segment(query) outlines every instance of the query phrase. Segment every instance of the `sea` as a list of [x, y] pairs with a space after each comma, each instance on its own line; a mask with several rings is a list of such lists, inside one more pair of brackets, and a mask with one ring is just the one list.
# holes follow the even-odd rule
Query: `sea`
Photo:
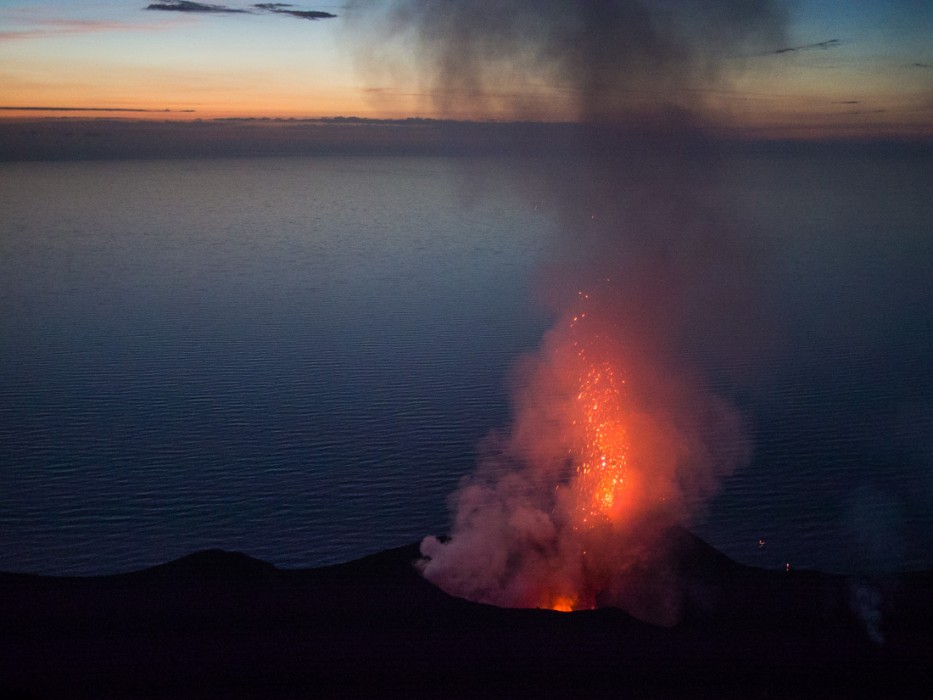
[[[556, 208], [529, 197], [516, 164], [497, 157], [323, 156], [0, 163], [0, 570], [55, 575], [98, 575], [136, 570], [209, 548], [239, 551], [282, 567], [301, 568], [338, 563], [449, 531], [449, 496], [474, 468], [483, 437], [510, 424], [509, 378], [517, 359], [536, 349], [555, 318], [541, 299], [539, 279], [562, 235]], [[933, 568], [933, 161], [929, 154], [853, 148], [745, 150], [730, 154], [716, 188], [767, 264], [767, 307], [777, 320], [774, 344], [743, 367], [709, 366], [710, 381], [722, 388], [747, 420], [755, 444], [750, 461], [722, 480], [713, 499], [697, 507], [689, 527], [743, 564], [852, 573]]]

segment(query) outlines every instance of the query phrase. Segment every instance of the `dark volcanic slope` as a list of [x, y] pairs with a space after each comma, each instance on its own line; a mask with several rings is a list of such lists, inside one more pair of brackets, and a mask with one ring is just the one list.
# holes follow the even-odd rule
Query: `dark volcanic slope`
[[933, 688], [933, 571], [867, 581], [806, 572], [768, 572], [737, 565], [682, 529], [674, 527], [665, 538], [677, 561], [676, 576], [683, 594], [683, 621], [671, 629], [648, 625], [614, 609], [567, 614], [538, 610], [502, 610], [451, 598], [422, 579], [411, 565], [419, 553], [415, 544], [338, 566], [301, 571], [283, 570], [239, 554], [210, 550], [137, 573], [97, 578], [54, 578], [0, 573], [0, 691], [28, 697], [349, 697], [372, 696], [467, 697], [665, 697], [669, 696], [796, 697], [931, 697]]

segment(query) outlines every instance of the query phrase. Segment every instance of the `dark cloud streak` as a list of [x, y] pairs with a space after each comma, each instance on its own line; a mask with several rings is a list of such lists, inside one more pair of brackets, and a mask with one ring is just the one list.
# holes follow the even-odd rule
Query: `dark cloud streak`
[[803, 51], [816, 50], [827, 50], [837, 48], [841, 43], [839, 39], [831, 39], [824, 41], [792, 47], [787, 47], [776, 50], [772, 53], [776, 54], [780, 54]]
[[287, 15], [301, 19], [312, 20], [316, 20], [334, 18], [338, 16], [331, 13], [320, 11], [287, 10], [286, 10], [270, 10], [275, 13]]
[[261, 13], [268, 13], [284, 15], [307, 20], [315, 20], [335, 18], [337, 15], [328, 12], [311, 10], [290, 9], [293, 5], [286, 3], [261, 3], [252, 5], [252, 9], [243, 9], [233, 8], [223, 5], [209, 4], [185, 0], [168, 0], [161, 2], [151, 3], [143, 9], [148, 10], [182, 12], [205, 14], [257, 14], [256, 9]]
[[169, 1], [152, 3], [145, 7], [146, 10], [183, 12], [202, 13], [233, 14], [250, 14], [249, 10], [230, 8], [225, 6], [201, 3], [188, 0], [171, 0]]
[[327, 19], [337, 17], [337, 15], [323, 11], [304, 10], [286, 9], [295, 7], [287, 3], [260, 3], [252, 6], [255, 8], [272, 13], [289, 15], [297, 18], [311, 20]]
[[6, 106], [0, 105], [0, 112], [7, 111], [53, 112], [118, 112], [141, 113], [194, 113], [195, 109], [156, 109], [134, 108], [58, 106]]

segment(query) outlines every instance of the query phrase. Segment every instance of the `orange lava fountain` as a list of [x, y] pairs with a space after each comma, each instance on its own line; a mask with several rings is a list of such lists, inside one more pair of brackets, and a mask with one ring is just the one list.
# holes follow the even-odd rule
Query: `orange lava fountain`
[[508, 435], [492, 437], [476, 474], [465, 479], [454, 497], [455, 517], [449, 541], [429, 536], [422, 543], [420, 565], [426, 578], [453, 595], [492, 605], [572, 611], [607, 606], [621, 608], [642, 619], [666, 625], [676, 620], [678, 591], [665, 562], [666, 550], [660, 534], [689, 512], [690, 503], [713, 491], [717, 475], [727, 473], [748, 454], [741, 422], [730, 406], [710, 393], [701, 381], [672, 362], [650, 327], [644, 329], [608, 285], [578, 296], [575, 307], [545, 337], [541, 349], [519, 368], [513, 425]]
[[[590, 329], [582, 329], [588, 322], [587, 313], [582, 311], [572, 317], [570, 323], [574, 359], [579, 368], [576, 373], [577, 390], [571, 405], [571, 423], [578, 438], [578, 445], [572, 452], [573, 474], [564, 488], [569, 489], [574, 506], [571, 510], [572, 528], [580, 537], [582, 559], [587, 554], [585, 543], [587, 531], [612, 523], [624, 513], [625, 493], [629, 478], [629, 435], [626, 429], [625, 379], [613, 364], [600, 356], [599, 347], [602, 338]], [[595, 607], [585, 592], [546, 593], [543, 607], [565, 612]], [[580, 291], [580, 299], [585, 304], [590, 296]]]
[[[577, 456], [573, 484], [584, 512], [581, 522], [585, 525], [608, 516], [626, 485], [628, 438], [624, 423], [622, 390], [625, 382], [616, 372], [610, 363], [603, 361], [591, 361], [585, 348], [575, 342], [578, 357], [583, 365], [579, 380], [579, 390], [576, 396], [576, 405], [579, 415], [572, 423], [582, 429], [583, 445]], [[585, 318], [585, 314], [574, 319], [574, 325]]]

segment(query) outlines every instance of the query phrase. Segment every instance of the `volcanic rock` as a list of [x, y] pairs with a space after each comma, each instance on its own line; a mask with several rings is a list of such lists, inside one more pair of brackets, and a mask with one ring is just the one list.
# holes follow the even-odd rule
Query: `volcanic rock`
[[121, 575], [82, 578], [0, 574], [0, 695], [37, 698], [440, 697], [930, 697], [933, 683], [933, 571], [874, 578], [851, 578], [804, 571], [768, 571], [736, 564], [682, 528], [673, 528], [666, 537], [681, 593], [680, 620], [670, 628], [648, 624], [615, 607], [575, 613], [494, 608], [450, 597], [422, 578], [413, 564], [420, 557], [416, 543], [340, 565], [288, 571], [237, 553], [205, 551], [146, 570]]

